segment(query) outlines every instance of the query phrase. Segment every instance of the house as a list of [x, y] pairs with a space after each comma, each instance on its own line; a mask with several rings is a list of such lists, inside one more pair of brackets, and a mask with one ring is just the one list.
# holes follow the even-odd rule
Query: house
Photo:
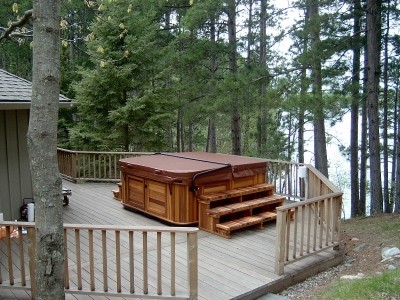
[[[20, 218], [20, 208], [25, 198], [32, 198], [32, 186], [26, 137], [29, 123], [29, 113], [31, 101], [32, 87], [31, 83], [0, 68], [0, 212], [3, 213], [5, 220], [15, 220]], [[71, 107], [71, 100], [64, 96], [60, 95], [60, 107]]]

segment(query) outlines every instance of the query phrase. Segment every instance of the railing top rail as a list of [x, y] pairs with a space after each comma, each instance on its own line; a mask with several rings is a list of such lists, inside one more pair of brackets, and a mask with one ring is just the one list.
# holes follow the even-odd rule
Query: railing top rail
[[343, 194], [343, 192], [335, 192], [333, 193], [332, 193], [316, 197], [302, 201], [284, 205], [276, 208], [277, 211], [283, 211], [294, 208], [306, 205], [315, 203], [322, 200], [329, 198], [333, 198], [342, 196]]
[[131, 226], [109, 225], [103, 225], [81, 224], [64, 224], [64, 228], [69, 229], [79, 229], [102, 230], [108, 230], [127, 231], [131, 231], [154, 232], [166, 232], [189, 233], [194, 233], [200, 230], [196, 227], [170, 227], [164, 226], [166, 227], [160, 226]]
[[268, 162], [279, 163], [285, 164], [289, 164], [293, 165], [302, 166], [307, 165], [308, 167], [308, 164], [295, 162], [281, 160], [273, 159], [264, 159]]
[[[66, 229], [79, 229], [100, 230], [104, 230], [127, 231], [153, 232], [167, 232], [188, 233], [195, 233], [200, 230], [196, 227], [186, 227], [148, 226], [130, 226], [108, 225], [104, 225], [82, 224], [65, 224], [62, 226]], [[35, 227], [35, 222], [25, 222], [5, 221], [0, 222], [0, 226], [22, 226], [27, 228], [31, 228]]]
[[84, 151], [70, 150], [62, 148], [57, 148], [57, 150], [63, 151], [68, 153], [77, 154], [106, 154], [125, 155], [151, 155], [156, 153], [154, 152], [130, 152], [118, 151], [120, 152], [114, 151]]
[[328, 187], [335, 193], [336, 192], [341, 192], [335, 185], [318, 170], [314, 167], [314, 166], [306, 164], [307, 168], [313, 173]]

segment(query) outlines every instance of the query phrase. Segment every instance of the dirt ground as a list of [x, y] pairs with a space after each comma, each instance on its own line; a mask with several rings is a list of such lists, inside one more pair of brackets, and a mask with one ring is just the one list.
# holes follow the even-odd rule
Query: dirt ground
[[327, 288], [343, 275], [355, 275], [362, 274], [365, 278], [386, 271], [389, 264], [394, 264], [400, 268], [400, 258], [394, 261], [386, 261], [382, 262], [381, 252], [384, 247], [396, 247], [400, 248], [400, 214], [383, 214], [381, 215], [347, 220], [342, 222], [341, 249], [343, 249], [345, 257], [344, 262], [340, 265], [327, 271], [308, 279], [304, 282], [290, 288], [280, 293], [291, 299], [318, 299], [318, 293]]

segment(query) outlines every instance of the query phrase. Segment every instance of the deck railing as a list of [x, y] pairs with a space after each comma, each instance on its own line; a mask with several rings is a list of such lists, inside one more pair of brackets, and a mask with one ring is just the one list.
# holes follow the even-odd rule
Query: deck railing
[[[289, 200], [295, 201], [295, 203], [278, 207], [277, 213], [276, 270], [276, 274], [283, 274], [284, 266], [318, 251], [333, 247], [339, 243], [339, 235], [342, 198], [342, 192], [338, 189], [322, 174], [311, 165], [277, 160], [267, 160], [267, 168], [266, 181], [275, 185], [277, 194], [283, 195]], [[148, 155], [153, 153], [125, 152], [94, 152], [72, 151], [59, 149], [59, 167], [64, 176], [73, 180], [119, 181], [119, 175], [118, 160], [124, 157], [140, 155]], [[71, 173], [63, 173], [64, 170]]]
[[[65, 272], [65, 292], [72, 294], [88, 294], [92, 295], [163, 299], [197, 299], [198, 291], [198, 269], [197, 228], [110, 226], [78, 225], [64, 224]], [[0, 271], [0, 288], [14, 288], [30, 290], [34, 296], [35, 289], [30, 278], [34, 278], [35, 262], [35, 243], [31, 242], [35, 239], [34, 223], [1, 222], [2, 226], [0, 244], [2, 252], [6, 254], [1, 256]], [[186, 248], [186, 258], [177, 257], [176, 250], [178, 248]]]
[[[279, 275], [284, 274], [284, 266], [315, 253], [334, 247], [339, 244], [340, 238], [340, 221], [342, 201], [342, 192], [335, 187], [330, 181], [311, 165], [304, 165], [306, 171], [304, 179], [305, 185], [304, 197], [300, 197], [303, 201], [287, 204], [277, 208], [277, 236], [275, 256], [275, 272]], [[283, 172], [281, 176], [293, 179], [294, 175]], [[298, 169], [294, 172], [298, 175]]]
[[97, 181], [118, 182], [120, 179], [120, 172], [118, 163], [120, 159], [128, 157], [143, 155], [148, 155], [153, 154], [148, 152], [107, 152], [85, 151], [75, 151], [59, 148], [57, 150], [59, 171], [65, 179], [75, 182], [80, 180], [85, 181]]

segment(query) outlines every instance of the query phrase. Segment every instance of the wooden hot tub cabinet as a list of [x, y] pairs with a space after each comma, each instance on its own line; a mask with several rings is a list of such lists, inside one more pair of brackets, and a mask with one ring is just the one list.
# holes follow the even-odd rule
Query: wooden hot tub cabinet
[[[135, 209], [175, 225], [199, 225], [199, 218], [205, 220], [209, 206], [204, 201], [200, 201], [200, 196], [252, 186], [265, 183], [266, 161], [262, 159], [216, 153], [196, 152], [185, 152], [181, 153], [163, 153], [122, 159], [119, 161], [121, 172], [121, 196], [123, 207]], [[214, 231], [209, 225], [205, 224], [204, 229]]]

